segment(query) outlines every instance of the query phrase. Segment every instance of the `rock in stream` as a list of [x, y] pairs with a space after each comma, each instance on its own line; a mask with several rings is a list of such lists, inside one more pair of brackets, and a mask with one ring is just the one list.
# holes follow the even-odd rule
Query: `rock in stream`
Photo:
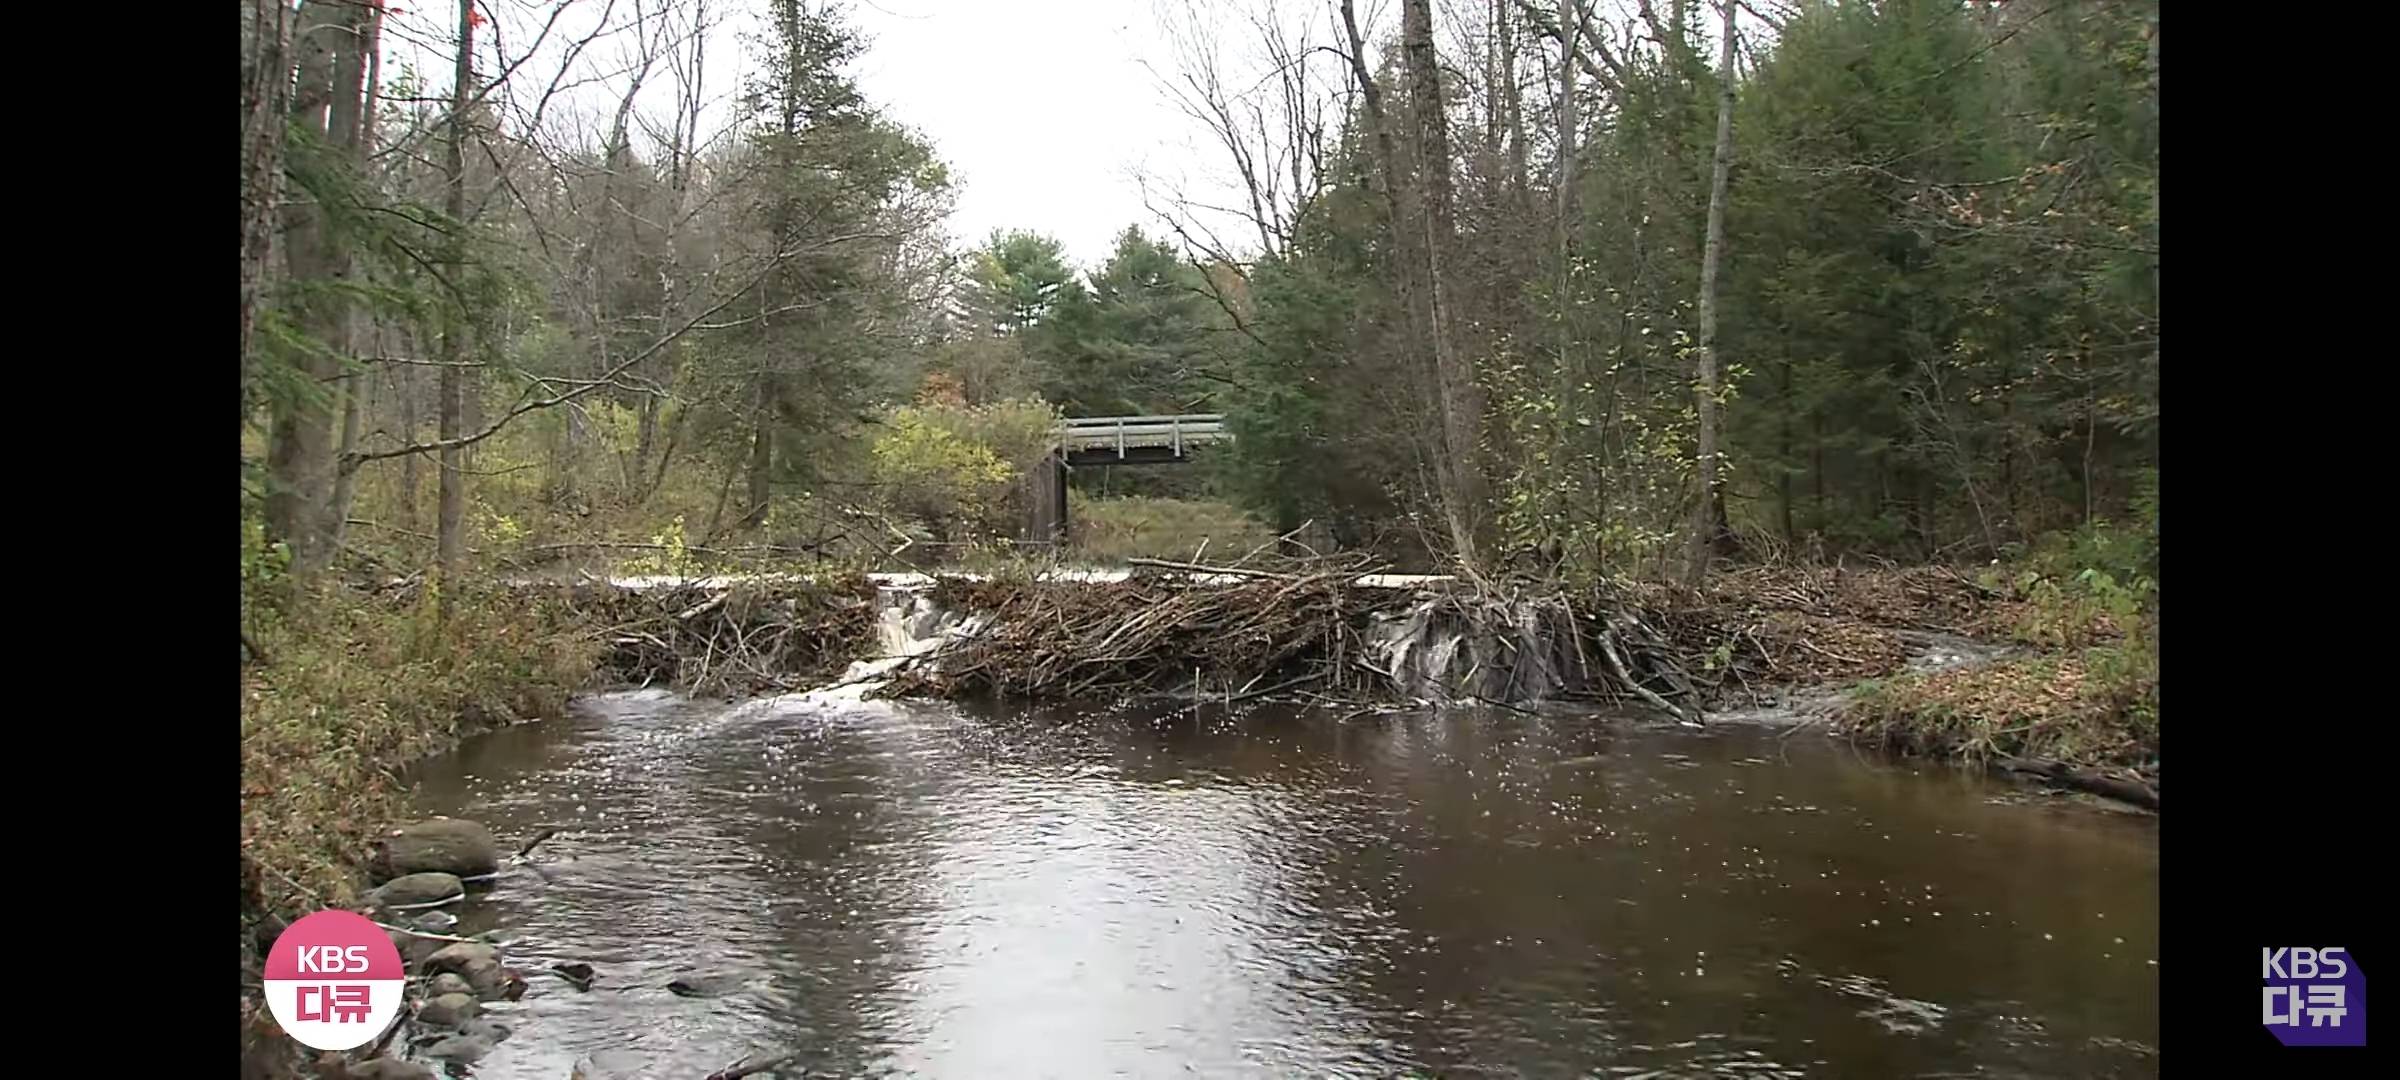
[[496, 843], [488, 829], [475, 821], [438, 817], [393, 828], [377, 843], [372, 868], [378, 880], [386, 881], [425, 872], [449, 874], [459, 878], [473, 878], [497, 873], [500, 857]]

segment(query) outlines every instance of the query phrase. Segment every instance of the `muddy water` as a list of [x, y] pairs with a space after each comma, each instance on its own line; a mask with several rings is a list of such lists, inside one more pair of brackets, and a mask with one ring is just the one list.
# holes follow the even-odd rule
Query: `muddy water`
[[[1125, 712], [999, 712], [791, 698], [726, 706], [640, 692], [592, 699], [572, 718], [488, 735], [418, 777], [425, 809], [478, 817], [507, 838], [555, 824], [568, 829], [462, 913], [464, 930], [501, 927], [520, 966], [579, 959], [600, 969], [588, 994], [546, 977], [503, 1016], [518, 1032], [475, 1067], [479, 1080], [564, 1079], [580, 1060], [591, 1075], [697, 1077], [752, 1052], [798, 1051], [790, 1076], [1067, 1077], [1108, 1076], [2148, 1076], [2158, 1072], [2158, 844], [2155, 820], [2037, 799], [1980, 779], [1865, 760], [1817, 735], [1754, 728], [1660, 731], [1507, 713], [1350, 719], [1264, 708], [1237, 720], [1157, 721]], [[669, 992], [681, 977], [707, 996]]]

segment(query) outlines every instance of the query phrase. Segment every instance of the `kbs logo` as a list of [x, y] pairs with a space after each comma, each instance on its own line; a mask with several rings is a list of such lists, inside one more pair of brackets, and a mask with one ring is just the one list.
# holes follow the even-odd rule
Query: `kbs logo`
[[361, 1046], [380, 1035], [397, 1017], [405, 992], [405, 971], [398, 952], [386, 934], [365, 917], [346, 911], [327, 910], [313, 913], [292, 924], [277, 938], [266, 959], [265, 982], [268, 1007], [278, 1024], [304, 1046], [319, 1050], [346, 1050]]
[[2287, 1046], [2364, 1046], [2364, 975], [2343, 947], [2262, 948], [2264, 1023], [2279, 1042]]

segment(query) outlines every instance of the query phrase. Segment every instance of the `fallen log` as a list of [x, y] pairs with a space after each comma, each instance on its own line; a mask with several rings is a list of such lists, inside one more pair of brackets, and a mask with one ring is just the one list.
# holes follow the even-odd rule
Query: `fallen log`
[[1659, 710], [1682, 718], [1685, 713], [1645, 686], [1631, 674], [1614, 639], [1614, 629], [1603, 629], [1598, 636], [1597, 642], [1612, 674], [1628, 689]]
[[2160, 807], [2158, 790], [2151, 785], [2106, 774], [2097, 770], [2072, 766], [2060, 761], [1999, 755], [1992, 759], [1991, 766], [2004, 772], [2031, 775], [2068, 788], [2115, 799], [2155, 811]]

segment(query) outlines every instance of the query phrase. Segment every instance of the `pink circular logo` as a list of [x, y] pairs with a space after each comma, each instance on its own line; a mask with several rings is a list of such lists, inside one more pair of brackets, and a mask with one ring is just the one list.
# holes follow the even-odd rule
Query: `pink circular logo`
[[320, 1050], [348, 1050], [365, 1044], [380, 1035], [396, 1019], [405, 995], [405, 966], [386, 932], [365, 917], [348, 911], [326, 910], [307, 915], [284, 930], [267, 955], [264, 975], [268, 1008], [278, 1024], [304, 1046]]

